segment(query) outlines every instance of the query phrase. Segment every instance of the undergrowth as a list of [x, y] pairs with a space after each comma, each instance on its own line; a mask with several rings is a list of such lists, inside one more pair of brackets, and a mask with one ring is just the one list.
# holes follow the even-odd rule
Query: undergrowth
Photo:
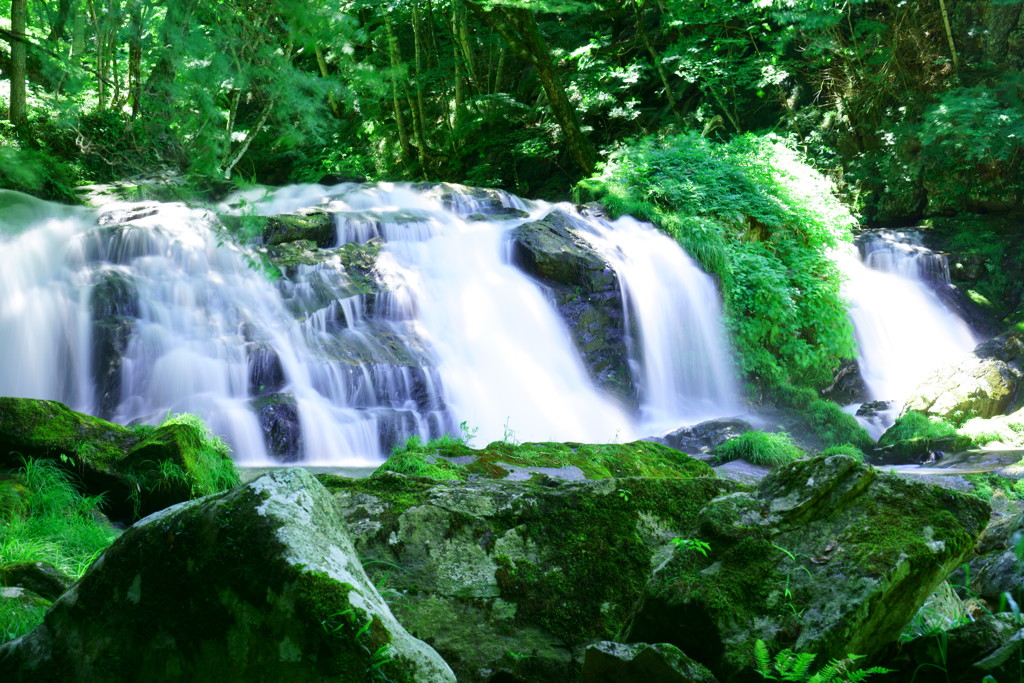
[[789, 463], [803, 456], [803, 451], [793, 442], [787, 433], [772, 433], [757, 431], [750, 431], [728, 440], [718, 446], [715, 450], [716, 461], [720, 463], [728, 462], [737, 459], [743, 459], [754, 465], [769, 467], [775, 467]]

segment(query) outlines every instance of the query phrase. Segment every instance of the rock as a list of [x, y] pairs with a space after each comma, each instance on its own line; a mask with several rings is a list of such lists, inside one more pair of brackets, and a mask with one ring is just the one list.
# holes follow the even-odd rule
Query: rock
[[0, 399], [0, 466], [13, 469], [19, 466], [20, 457], [52, 459], [69, 471], [89, 495], [104, 494], [103, 510], [114, 519], [134, 519], [179, 502], [208, 493], [221, 484], [238, 484], [237, 473], [225, 447], [214, 448], [201, 422], [184, 420], [157, 428], [148, 427], [131, 429], [73, 411], [60, 402], [7, 397]]
[[1017, 547], [1024, 537], [1022, 523], [1024, 512], [993, 523], [982, 535], [976, 548], [978, 555], [970, 560], [966, 573], [961, 569], [954, 573], [952, 578], [965, 584], [970, 594], [983, 599], [993, 605], [999, 605], [1003, 600], [1004, 594], [1008, 594], [1019, 604], [1024, 603], [1024, 571], [1018, 559]]
[[848, 405], [854, 403], [862, 403], [868, 399], [869, 393], [867, 386], [862, 377], [859, 366], [855, 360], [848, 360], [842, 362], [833, 380], [832, 384], [821, 392], [821, 397], [841, 405]]
[[98, 220], [98, 224], [102, 227], [107, 227], [124, 224], [130, 222], [155, 215], [160, 211], [159, 205], [136, 204], [126, 207], [106, 208], [101, 211]]
[[432, 446], [415, 445], [399, 448], [378, 470], [378, 474], [389, 471], [446, 480], [478, 480], [482, 479], [522, 481], [545, 477], [568, 481], [630, 477], [673, 478], [707, 477], [715, 476], [711, 467], [676, 450], [649, 441], [638, 441], [625, 444], [584, 444], [569, 442], [523, 443], [494, 442], [481, 449], [473, 449], [457, 442]]
[[520, 209], [507, 207], [502, 207], [500, 210], [496, 210], [491, 213], [476, 213], [467, 217], [467, 221], [483, 222], [524, 219], [529, 217], [529, 213]]
[[304, 447], [296, 400], [293, 394], [272, 394], [267, 396], [252, 400], [250, 404], [256, 413], [260, 425], [263, 430], [268, 452], [282, 462], [292, 463], [303, 459]]
[[7, 587], [21, 587], [47, 600], [54, 600], [67, 590], [73, 582], [71, 578], [63, 574], [50, 565], [43, 562], [19, 562], [0, 566], [0, 585]]
[[1020, 649], [1024, 643], [1024, 620], [1020, 616], [1008, 613], [982, 615], [976, 620], [946, 631], [940, 631], [901, 645], [899, 651], [890, 655], [883, 662], [886, 667], [897, 669], [902, 672], [915, 672], [916, 683], [976, 683], [989, 675], [999, 681], [1020, 681]]
[[571, 217], [557, 209], [541, 220], [522, 224], [510, 232], [513, 263], [548, 288], [591, 375], [599, 386], [628, 405], [637, 405], [637, 396], [629, 365], [627, 338], [631, 331], [626, 329], [622, 292], [615, 271], [587, 242], [575, 234]]
[[685, 427], [659, 437], [653, 437], [648, 440], [663, 444], [691, 455], [711, 453], [717, 446], [726, 441], [754, 429], [750, 424], [743, 420], [734, 418], [713, 420], [704, 422], [691, 427]]
[[626, 644], [604, 641], [586, 648], [581, 683], [620, 683], [624, 681], [642, 681], [646, 683], [717, 683], [717, 679], [703, 666], [688, 657], [676, 647], [667, 643], [655, 644], [638, 643]]
[[232, 491], [175, 506], [144, 519], [124, 533], [47, 613], [43, 624], [30, 634], [0, 646], [0, 678], [6, 681], [71, 680], [110, 681], [145, 680], [252, 681], [367, 681], [380, 679], [408, 683], [455, 681], [450, 669], [428, 645], [410, 636], [399, 624], [362, 569], [340, 515], [327, 491], [302, 469], [286, 469], [270, 473]]
[[333, 217], [321, 208], [303, 209], [295, 214], [286, 214], [268, 217], [262, 233], [264, 245], [272, 246], [300, 240], [310, 240], [321, 248], [327, 248], [337, 244], [337, 232]]
[[916, 388], [904, 408], [904, 413], [913, 410], [940, 417], [957, 419], [972, 416], [987, 418], [1009, 413], [1024, 406], [1024, 334], [1012, 331], [982, 343], [970, 354], [948, 366], [941, 368]]
[[856, 412], [856, 417], [874, 417], [880, 414], [893, 409], [897, 407], [897, 401], [892, 401], [880, 400], [862, 403]]
[[412, 634], [431, 643], [452, 666], [460, 680], [560, 681], [577, 679], [586, 645], [616, 638], [642, 594], [652, 569], [674, 553], [671, 539], [693, 533], [699, 509], [716, 496], [742, 490], [740, 486], [708, 476], [681, 478], [630, 478], [567, 482], [541, 476], [527, 482], [491, 481], [441, 481], [381, 471], [366, 479], [356, 480], [320, 475], [335, 495], [371, 579], [404, 596], [395, 613]]
[[98, 416], [108, 420], [113, 416], [121, 400], [121, 370], [124, 356], [138, 316], [138, 293], [134, 282], [123, 272], [111, 269], [101, 272], [100, 279], [93, 287], [90, 294], [90, 303], [93, 341], [92, 350], [92, 367]]
[[268, 345], [259, 345], [253, 344], [247, 354], [249, 373], [249, 391], [251, 395], [258, 397], [280, 392], [286, 383], [286, 379], [280, 358], [275, 349]]
[[879, 472], [842, 455], [801, 460], [774, 470], [754, 490], [716, 498], [700, 511], [699, 538], [709, 545], [707, 556], [692, 549], [677, 553], [658, 567], [626, 633], [629, 641], [673, 643], [724, 681], [743, 680], [752, 676], [754, 643], [761, 638], [772, 653], [785, 649], [815, 653], [821, 662], [855, 653], [871, 657], [895, 639], [944, 577], [968, 556], [989, 515], [988, 504], [976, 498]]

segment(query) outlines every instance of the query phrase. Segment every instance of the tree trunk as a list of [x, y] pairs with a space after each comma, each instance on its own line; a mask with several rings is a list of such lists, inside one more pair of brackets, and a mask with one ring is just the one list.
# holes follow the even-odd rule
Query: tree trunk
[[57, 15], [52, 24], [51, 29], [47, 37], [47, 42], [54, 43], [62, 39], [66, 29], [68, 21], [71, 15], [71, 0], [59, 0], [58, 6]]
[[391, 78], [393, 111], [399, 138], [400, 148], [402, 152], [403, 160], [407, 165], [412, 159], [414, 153], [410, 141], [401, 105], [397, 79], [401, 62], [401, 57], [399, 51], [399, 45], [389, 17], [386, 12], [384, 16], [388, 42], [388, 49], [392, 72]]
[[676, 101], [668, 75], [660, 57], [655, 48], [645, 28], [643, 15], [639, 5], [636, 0], [632, 1], [633, 6], [636, 18], [638, 32], [650, 56], [661, 81], [670, 107], [675, 114], [676, 112]]
[[142, 21], [141, 0], [129, 0], [130, 31], [129, 44], [129, 62], [128, 67], [129, 97], [131, 104], [132, 116], [133, 120], [139, 116], [141, 108], [141, 92], [142, 88], [141, 75], [141, 44], [143, 28]]
[[581, 170], [588, 176], [593, 173], [597, 157], [596, 151], [582, 130], [578, 114], [569, 99], [560, 80], [549, 50], [539, 30], [533, 13], [528, 10], [497, 6], [487, 11], [472, 0], [463, 0], [470, 9], [501, 35], [512, 49], [534, 66], [548, 99], [551, 110], [562, 132], [566, 147]]
[[412, 17], [414, 40], [415, 93], [416, 97], [413, 108], [414, 116], [414, 128], [418, 144], [418, 151], [421, 168], [426, 174], [427, 166], [427, 144], [424, 108], [423, 75], [425, 70], [423, 56], [424, 49], [421, 23], [417, 4], [412, 2]]
[[[319, 45], [314, 45], [315, 54], [320, 72], [322, 78], [326, 79], [330, 78], [328, 67], [324, 54]], [[341, 111], [334, 94], [333, 90], [328, 90], [328, 100], [332, 113], [336, 119], [341, 117]]]
[[9, 119], [12, 124], [21, 125], [27, 121], [27, 73], [26, 64], [27, 46], [26, 42], [27, 14], [27, 0], [12, 0], [11, 7], [11, 26], [13, 38], [10, 42], [11, 46], [10, 97]]

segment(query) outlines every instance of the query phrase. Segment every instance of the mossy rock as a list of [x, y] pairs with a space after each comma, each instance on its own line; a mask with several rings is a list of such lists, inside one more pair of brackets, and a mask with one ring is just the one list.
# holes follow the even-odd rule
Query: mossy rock
[[960, 435], [952, 424], [937, 416], [932, 416], [916, 411], [905, 411], [885, 433], [878, 440], [878, 449], [881, 454], [897, 461], [904, 461], [926, 455], [930, 452], [956, 452], [970, 447], [971, 441], [969, 437]]
[[329, 248], [337, 243], [337, 233], [332, 215], [319, 208], [303, 210], [294, 214], [286, 214], [269, 217], [263, 230], [262, 235], [264, 244], [270, 246], [282, 244], [299, 240], [309, 240], [315, 243], [319, 248]]
[[752, 679], [754, 643], [763, 639], [772, 653], [785, 649], [816, 654], [819, 662], [853, 653], [871, 657], [898, 638], [907, 623], [950, 571], [967, 559], [991, 512], [988, 504], [974, 497], [880, 472], [842, 455], [801, 460], [773, 471], [751, 492], [742, 492], [712, 500], [700, 513], [700, 538], [709, 544], [707, 555], [693, 550], [677, 553], [658, 570], [627, 634], [631, 641], [673, 643], [724, 681]]
[[409, 635], [398, 623], [362, 569], [342, 519], [328, 492], [302, 469], [274, 472], [228, 492], [179, 505], [144, 519], [126, 531], [48, 612], [42, 626], [20, 639], [0, 646], [0, 678], [6, 681], [71, 680], [110, 681], [139, 680], [252, 681], [389, 681], [409, 683], [454, 682], [451, 671], [430, 647]]
[[319, 477], [334, 493], [370, 578], [404, 597], [395, 607], [396, 615], [413, 634], [430, 642], [454, 669], [460, 680], [493, 680], [503, 674], [511, 680], [549, 681], [578, 679], [586, 646], [596, 641], [615, 639], [627, 622], [653, 571], [675, 552], [671, 540], [696, 533], [699, 511], [715, 497], [743, 490], [741, 486], [709, 476], [666, 478], [626, 478], [566, 482], [547, 477], [525, 482], [493, 481], [443, 481], [382, 472], [359, 481], [324, 475]]
[[228, 483], [237, 483], [237, 473], [226, 453], [209, 453], [206, 429], [196, 424], [169, 424], [159, 428], [131, 429], [74, 411], [57, 401], [4, 397], [0, 401], [0, 467], [11, 469], [19, 467], [21, 458], [43, 458], [55, 460], [71, 473], [89, 495], [104, 494], [103, 510], [112, 517], [119, 519], [135, 519], [175, 503], [213, 492], [208, 482], [212, 475], [223, 475]]
[[685, 454], [657, 443], [638, 441], [625, 444], [587, 444], [568, 442], [549, 442], [516, 444], [495, 441], [479, 451], [458, 443], [430, 443], [423, 445], [413, 442], [401, 447], [375, 472], [374, 477], [389, 471], [437, 479], [468, 480], [490, 479], [516, 481], [547, 478], [567, 480], [600, 479], [629, 477], [676, 478], [711, 477], [715, 474], [710, 466]]
[[990, 418], [1012, 412], [1024, 406], [1024, 333], [1012, 331], [981, 344], [970, 354], [947, 366], [939, 369], [919, 386], [905, 405], [904, 411], [918, 411], [926, 414], [960, 422], [970, 417]]

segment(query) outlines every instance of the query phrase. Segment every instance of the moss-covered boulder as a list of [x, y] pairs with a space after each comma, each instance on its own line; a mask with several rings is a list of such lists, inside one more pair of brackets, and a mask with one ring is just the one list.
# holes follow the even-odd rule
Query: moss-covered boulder
[[954, 426], [943, 418], [916, 411], [906, 411], [895, 422], [878, 440], [878, 453], [888, 459], [898, 462], [905, 462], [912, 459], [923, 461], [940, 452], [960, 451], [970, 446], [971, 442], [969, 437], [959, 434]]
[[572, 481], [629, 477], [684, 478], [715, 476], [710, 466], [674, 449], [653, 442], [639, 441], [623, 444], [587, 444], [568, 442], [513, 443], [496, 441], [481, 449], [470, 448], [457, 441], [443, 439], [424, 444], [414, 439], [395, 450], [391, 457], [377, 469], [377, 473], [394, 472], [437, 479], [460, 480], [488, 479], [514, 481], [537, 480], [547, 478]]
[[980, 344], [974, 351], [949, 366], [941, 368], [917, 388], [905, 405], [905, 411], [913, 410], [958, 421], [971, 417], [988, 418], [1012, 412], [1024, 406], [1024, 332], [1012, 331]]
[[43, 562], [16, 562], [0, 565], [0, 586], [9, 587], [18, 587], [32, 592], [47, 600], [54, 600], [69, 588], [74, 581], [50, 565]]
[[911, 680], [909, 673], [914, 671], [913, 680], [917, 683], [977, 683], [981, 681], [1020, 681], [1024, 676], [1024, 666], [1021, 662], [1021, 653], [1024, 646], [1024, 617], [1010, 613], [985, 614], [949, 630], [939, 630], [903, 644], [884, 660], [885, 666], [907, 672], [906, 680]]
[[599, 386], [629, 404], [635, 404], [637, 399], [628, 361], [626, 318], [624, 314], [622, 292], [615, 272], [602, 256], [585, 240], [576, 234], [571, 218], [563, 212], [555, 210], [541, 220], [522, 224], [510, 233], [513, 262], [525, 272], [540, 281], [553, 293], [556, 305], [591, 375]]
[[238, 483], [237, 473], [224, 445], [210, 436], [200, 420], [185, 417], [169, 420], [160, 428], [147, 427], [131, 429], [77, 412], [56, 401], [6, 397], [0, 397], [0, 468], [16, 469], [22, 458], [44, 458], [56, 461], [73, 474], [89, 495], [104, 494], [104, 511], [116, 519], [133, 519], [196, 496], [205, 495]]
[[404, 631], [365, 574], [332, 497], [311, 475], [300, 469], [275, 471], [235, 490], [175, 506], [147, 518], [130, 528], [48, 612], [42, 627], [0, 648], [0, 678], [6, 681], [71, 680], [109, 681], [140, 680], [250, 681], [375, 681], [426, 683], [455, 681], [450, 670], [433, 649]]
[[801, 460], [773, 471], [754, 490], [717, 498], [701, 510], [698, 537], [708, 547], [687, 547], [659, 566], [627, 633], [630, 641], [673, 643], [724, 681], [753, 679], [755, 641], [763, 639], [772, 653], [785, 649], [813, 653], [823, 662], [852, 653], [871, 656], [898, 637], [922, 604], [951, 570], [965, 560], [989, 517], [989, 506], [977, 498], [877, 471], [844, 455]]
[[738, 485], [709, 476], [670, 478], [626, 478], [568, 482], [541, 476], [532, 482], [480, 481], [441, 481], [384, 472], [363, 480], [320, 476], [332, 491], [354, 537], [355, 545], [372, 580], [403, 597], [394, 607], [398, 619], [415, 635], [431, 643], [464, 681], [576, 681], [587, 645], [618, 637], [653, 570], [674, 553], [673, 538], [689, 535], [696, 528], [699, 510], [715, 497], [742, 489]]
[[270, 246], [303, 240], [309, 240], [315, 243], [319, 248], [327, 248], [333, 246], [337, 243], [337, 232], [332, 215], [320, 208], [304, 209], [296, 213], [273, 216], [268, 218], [262, 232], [263, 244]]

